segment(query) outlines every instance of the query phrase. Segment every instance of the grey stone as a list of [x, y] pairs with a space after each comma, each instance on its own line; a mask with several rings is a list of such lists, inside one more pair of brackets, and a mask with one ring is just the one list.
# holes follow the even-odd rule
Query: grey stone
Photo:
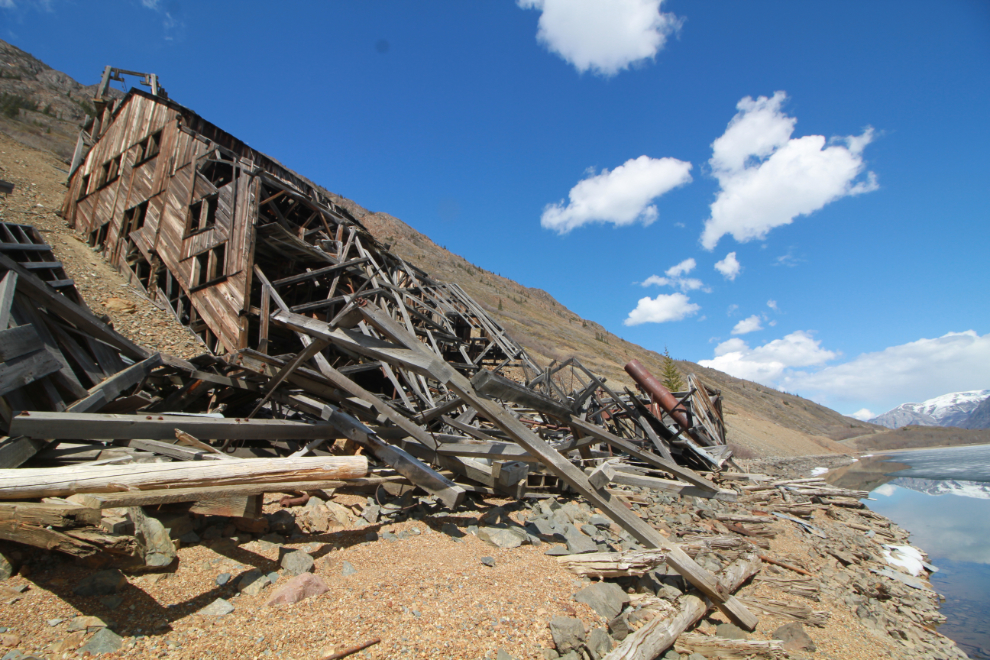
[[25, 656], [21, 651], [15, 649], [6, 653], [0, 660], [24, 660]]
[[577, 650], [573, 650], [560, 657], [560, 660], [585, 660], [584, 656]]
[[259, 569], [251, 569], [240, 576], [237, 582], [237, 590], [248, 595], [256, 595], [262, 591], [268, 584], [268, 578]]
[[377, 541], [379, 537], [376, 531], [370, 531], [365, 534], [365, 540], [368, 542], [373, 542]]
[[17, 565], [8, 554], [4, 552], [0, 552], [0, 581], [8, 579], [17, 573]]
[[111, 610], [115, 610], [122, 604], [124, 599], [118, 595], [112, 595], [99, 598], [99, 601], [106, 607]]
[[225, 572], [218, 575], [215, 581], [216, 585], [220, 586], [224, 586], [229, 582], [232, 577], [230, 573]]
[[362, 513], [362, 516], [368, 523], [373, 524], [377, 522], [382, 508], [375, 504], [370, 504], [365, 507]]
[[708, 660], [705, 656], [699, 653], [691, 653], [690, 655], [686, 656], [686, 660]]
[[578, 649], [582, 646], [585, 640], [585, 631], [583, 623], [576, 618], [556, 616], [550, 621], [549, 626], [554, 643], [558, 652], [563, 653]]
[[202, 531], [201, 538], [208, 541], [213, 540], [220, 538], [222, 529], [220, 525], [211, 525]]
[[716, 636], [727, 639], [742, 640], [747, 639], [748, 637], [747, 633], [732, 623], [723, 623], [716, 626]]
[[274, 585], [278, 580], [279, 579], [279, 575], [278, 573], [273, 571], [273, 572], [268, 573], [266, 577], [270, 583]]
[[457, 526], [449, 522], [444, 522], [441, 527], [441, 532], [449, 536], [456, 541], [460, 541], [465, 535]]
[[108, 569], [88, 576], [82, 579], [73, 590], [74, 594], [80, 596], [91, 596], [112, 595], [127, 585], [127, 581], [124, 575], [118, 569]]
[[512, 656], [503, 649], [499, 648], [497, 654], [496, 660], [515, 660]]
[[118, 651], [122, 647], [123, 639], [107, 628], [101, 628], [78, 651], [79, 655], [87, 654], [96, 655]]
[[280, 545], [285, 543], [286, 541], [285, 537], [280, 534], [272, 532], [264, 535], [258, 540], [275, 545]]
[[495, 559], [490, 556], [484, 556], [479, 560], [486, 566], [491, 567], [495, 567]]
[[573, 554], [568, 547], [556, 545], [546, 551], [544, 554], [548, 556], [565, 556]]
[[53, 627], [58, 625], [64, 621], [64, 619], [60, 618], [53, 618], [55, 619], [51, 619], [46, 622], [49, 626]]
[[287, 553], [282, 559], [281, 565], [285, 572], [293, 576], [308, 572], [314, 572], [314, 559], [308, 554], [301, 551], [295, 551]]
[[565, 532], [565, 539], [570, 554], [580, 554], [598, 552], [598, 547], [594, 540], [583, 534], [573, 526], [569, 526]]
[[600, 615], [608, 619], [612, 619], [618, 616], [630, 600], [629, 596], [616, 584], [608, 582], [598, 582], [577, 592], [574, 597], [576, 601], [586, 603]]
[[587, 523], [580, 525], [580, 530], [586, 535], [593, 538], [597, 538], [600, 534], [599, 529], [593, 525]]
[[671, 648], [669, 651], [662, 656], [662, 660], [681, 660], [681, 655]]
[[355, 574], [359, 571], [348, 561], [344, 561], [342, 564], [342, 568], [341, 572], [342, 576], [347, 577]]
[[196, 544], [200, 542], [200, 536], [194, 531], [190, 531], [177, 538], [181, 543], [186, 546]]
[[382, 535], [382, 539], [389, 542], [393, 542], [399, 539], [394, 533], [390, 532], [384, 532]]
[[205, 616], [212, 616], [217, 617], [224, 616], [234, 611], [233, 605], [220, 597], [213, 602], [200, 610], [198, 613]]
[[547, 520], [542, 518], [538, 518], [527, 523], [526, 528], [532, 535], [552, 537], [556, 534], [556, 528]]
[[625, 614], [621, 614], [609, 621], [608, 626], [612, 636], [615, 640], [620, 641], [624, 640], [632, 631], [627, 617]]
[[544, 648], [542, 650], [543, 660], [558, 660], [560, 657], [556, 650]]
[[518, 547], [528, 540], [528, 536], [524, 533], [521, 535], [512, 529], [508, 528], [490, 527], [480, 527], [477, 533], [478, 538], [496, 547], [504, 549], [510, 549]]
[[269, 521], [269, 528], [274, 532], [283, 535], [291, 535], [296, 529], [296, 524], [294, 515], [288, 510], [282, 509], [263, 516]]
[[601, 628], [593, 628], [588, 635], [586, 646], [593, 660], [600, 660], [606, 656], [612, 649], [612, 641], [605, 629]]
[[611, 525], [611, 520], [604, 516], [599, 514], [595, 514], [590, 517], [589, 522], [590, 524], [600, 528], [609, 528]]
[[814, 652], [817, 648], [812, 639], [808, 635], [799, 621], [783, 625], [774, 631], [772, 638], [783, 641], [783, 648], [787, 651], [809, 651]]

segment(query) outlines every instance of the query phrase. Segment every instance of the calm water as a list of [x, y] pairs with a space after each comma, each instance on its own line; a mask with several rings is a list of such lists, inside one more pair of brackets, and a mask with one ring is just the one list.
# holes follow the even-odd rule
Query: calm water
[[862, 458], [851, 466], [830, 472], [825, 479], [836, 485], [870, 491], [868, 506], [911, 532], [911, 543], [928, 553], [930, 561], [941, 570], [930, 578], [933, 586], [947, 599], [940, 610], [949, 618], [938, 630], [956, 641], [972, 659], [990, 660], [990, 445], [983, 446], [910, 451]]

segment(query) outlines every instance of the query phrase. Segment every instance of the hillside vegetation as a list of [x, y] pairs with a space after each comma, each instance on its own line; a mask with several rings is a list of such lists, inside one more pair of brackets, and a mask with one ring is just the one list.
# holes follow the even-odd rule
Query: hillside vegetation
[[905, 426], [900, 428], [860, 437], [849, 438], [841, 443], [853, 451], [878, 451], [908, 449], [927, 447], [945, 447], [967, 445], [990, 444], [990, 429], [971, 430], [951, 427]]

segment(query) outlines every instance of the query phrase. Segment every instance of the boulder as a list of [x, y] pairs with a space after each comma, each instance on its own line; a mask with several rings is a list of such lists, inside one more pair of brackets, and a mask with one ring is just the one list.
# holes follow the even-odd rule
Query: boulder
[[606, 657], [613, 647], [612, 641], [607, 632], [602, 628], [593, 628], [588, 636], [586, 646], [593, 660], [600, 660]]
[[580, 649], [585, 640], [585, 629], [583, 624], [579, 619], [575, 618], [557, 616], [552, 619], [549, 624], [550, 629], [553, 640], [558, 652], [563, 654], [573, 650]]
[[311, 573], [303, 573], [292, 578], [272, 595], [266, 603], [266, 606], [294, 603], [327, 592], [329, 588], [322, 578]]
[[287, 574], [296, 576], [305, 573], [310, 573], [314, 571], [314, 560], [311, 555], [299, 550], [285, 553], [280, 564]]
[[478, 538], [496, 547], [504, 549], [510, 549], [518, 547], [528, 540], [528, 535], [522, 530], [517, 531], [511, 528], [489, 527], [480, 527], [477, 534]]
[[574, 597], [578, 602], [586, 603], [600, 615], [610, 620], [618, 616], [630, 600], [629, 596], [616, 584], [608, 582], [598, 582], [577, 592]]
[[813, 641], [804, 630], [803, 625], [799, 622], [794, 622], [784, 625], [775, 630], [772, 638], [783, 641], [783, 648], [787, 651], [803, 651], [814, 652], [817, 648]]
[[146, 516], [140, 507], [129, 507], [127, 511], [127, 518], [133, 523], [135, 528], [134, 535], [137, 541], [139, 553], [148, 567], [164, 567], [172, 563], [176, 557], [176, 550], [169, 533], [161, 522], [155, 518]]
[[227, 615], [234, 611], [234, 606], [224, 599], [219, 598], [200, 610], [198, 613], [205, 616], [218, 617]]
[[91, 655], [97, 655], [116, 652], [122, 647], [123, 639], [107, 628], [102, 628], [90, 638], [88, 642], [79, 649], [79, 656], [88, 653]]

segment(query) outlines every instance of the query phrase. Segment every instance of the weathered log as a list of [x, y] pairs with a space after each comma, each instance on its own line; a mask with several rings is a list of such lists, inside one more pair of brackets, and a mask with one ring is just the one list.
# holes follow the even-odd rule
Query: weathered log
[[783, 658], [788, 657], [783, 648], [783, 642], [779, 640], [763, 640], [727, 639], [698, 634], [686, 633], [677, 638], [674, 649], [681, 654], [699, 653], [707, 658], [716, 658], [734, 660], [743, 660], [747, 658]]
[[824, 627], [831, 615], [829, 611], [814, 611], [806, 605], [790, 603], [786, 601], [758, 599], [754, 597], [739, 599], [749, 607], [765, 614], [780, 616], [818, 627]]
[[632, 576], [640, 576], [665, 563], [665, 554], [659, 550], [648, 550], [646, 551], [618, 552], [605, 552], [562, 556], [557, 558], [558, 563], [565, 568], [578, 575], [600, 578], [610, 578]]
[[[657, 618], [650, 621], [637, 631], [627, 637], [622, 644], [606, 656], [604, 660], [653, 660], [670, 647], [681, 634], [705, 615], [711, 605], [709, 600], [700, 598], [695, 595], [685, 595], [678, 600], [679, 609], [673, 616], [665, 618]], [[747, 554], [734, 561], [719, 577], [721, 583], [734, 592], [761, 569], [760, 558], [754, 554]]]
[[50, 468], [25, 468], [0, 470], [0, 499], [25, 499], [56, 496], [61, 497], [82, 493], [156, 489], [175, 487], [188, 488], [279, 481], [302, 481], [352, 479], [366, 476], [368, 469], [367, 458], [362, 456], [344, 456], [342, 457], [251, 459], [239, 460], [119, 465], [73, 466]]

